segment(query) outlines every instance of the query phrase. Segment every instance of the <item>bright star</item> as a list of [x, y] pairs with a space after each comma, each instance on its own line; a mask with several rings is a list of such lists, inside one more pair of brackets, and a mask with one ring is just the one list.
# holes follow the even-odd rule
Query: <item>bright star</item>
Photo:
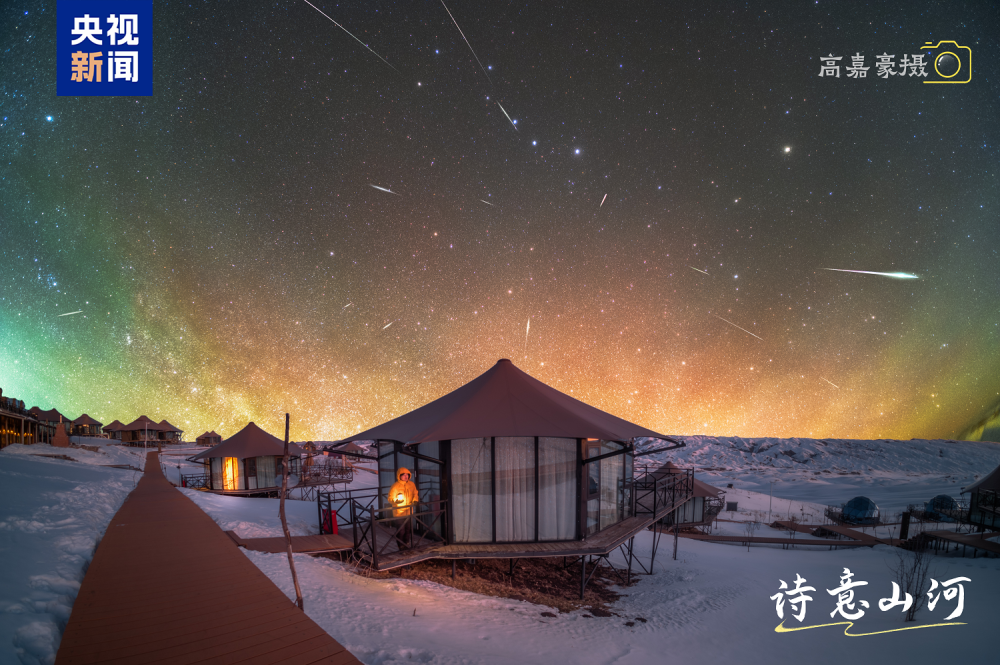
[[790, 153], [791, 149], [791, 147], [790, 146], [786, 146], [784, 149], [785, 154], [786, 153]]
[[49, 116], [46, 116], [47, 121], [51, 122], [52, 120], [53, 122], [53, 118], [50, 114]]

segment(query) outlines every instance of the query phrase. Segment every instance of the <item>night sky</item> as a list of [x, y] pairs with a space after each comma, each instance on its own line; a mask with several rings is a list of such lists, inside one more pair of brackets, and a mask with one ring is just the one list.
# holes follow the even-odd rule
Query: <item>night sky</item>
[[[468, 44], [440, 1], [313, 3], [370, 47], [370, 52], [305, 2], [172, 2], [154, 1], [153, 97], [57, 97], [55, 2], [4, 2], [0, 14], [3, 59], [0, 98], [0, 388], [30, 405], [127, 422], [141, 414], [175, 423], [189, 440], [211, 428], [228, 437], [251, 420], [279, 435], [284, 411], [291, 411], [293, 439], [335, 439], [384, 422], [462, 385], [504, 358], [557, 389], [654, 430], [674, 434], [878, 438], [955, 438], [1000, 403], [1000, 160], [999, 11], [989, 2], [568, 3], [449, 0], [448, 7]], [[876, 77], [876, 54], [911, 55], [943, 39], [972, 48], [972, 82], [931, 86], [912, 76]], [[818, 76], [826, 54], [843, 57], [840, 77]], [[846, 76], [853, 54], [865, 56], [866, 79]], [[916, 275], [916, 279], [833, 271], [824, 268]]]

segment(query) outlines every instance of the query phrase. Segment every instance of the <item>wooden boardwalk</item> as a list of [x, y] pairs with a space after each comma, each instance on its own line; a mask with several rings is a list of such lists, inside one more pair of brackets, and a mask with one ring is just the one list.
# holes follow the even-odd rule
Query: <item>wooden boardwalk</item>
[[[295, 536], [291, 537], [293, 553], [316, 553], [342, 551], [353, 549], [353, 536], [350, 540], [341, 535], [324, 534], [323, 535]], [[275, 537], [243, 539], [231, 530], [225, 532], [236, 544], [249, 550], [271, 553], [285, 553], [288, 548], [284, 537]]]
[[84, 663], [128, 664], [133, 663], [249, 663], [258, 664], [283, 663], [353, 665], [361, 663], [291, 602], [233, 543], [208, 515], [164, 479], [155, 451], [148, 454], [144, 475], [112, 520], [97, 549], [77, 597], [56, 658], [57, 665]]
[[[847, 541], [831, 539], [805, 539], [801, 538], [761, 537], [755, 536], [751, 537], [735, 535], [722, 535], [704, 534], [680, 531], [678, 536], [690, 539], [709, 542], [734, 543], [746, 546], [748, 539], [751, 544], [780, 544], [784, 547], [797, 545], [814, 546], [825, 546], [830, 548], [872, 546], [868, 543], [859, 541]], [[663, 534], [670, 534], [668, 530], [664, 529]]]
[[[962, 545], [973, 549], [975, 557], [975, 550], [979, 550], [995, 556], [1000, 556], [1000, 543], [987, 539], [997, 537], [998, 533], [992, 532], [969, 534], [963, 534], [950, 531], [940, 530], [938, 531], [927, 531], [917, 535], [916, 539], [923, 539], [932, 543], [936, 540], [944, 541], [946, 550], [948, 544]], [[963, 557], [965, 551], [963, 548]]]

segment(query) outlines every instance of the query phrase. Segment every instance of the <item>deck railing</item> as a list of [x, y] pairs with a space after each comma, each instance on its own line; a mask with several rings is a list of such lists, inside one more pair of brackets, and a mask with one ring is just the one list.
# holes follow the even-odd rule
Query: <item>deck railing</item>
[[211, 478], [209, 474], [181, 474], [181, 487], [185, 487], [195, 489], [210, 489], [210, 482]]
[[354, 549], [363, 556], [370, 558], [376, 567], [379, 558], [396, 551], [417, 549], [428, 545], [446, 542], [447, 524], [447, 501], [416, 502], [409, 506], [409, 514], [397, 516], [395, 507], [381, 508], [376, 507], [380, 496], [376, 489], [362, 490], [340, 490], [318, 493], [317, 499], [321, 534], [332, 533], [334, 514], [338, 530], [348, 528], [352, 530]]
[[632, 481], [631, 488], [632, 514], [636, 516], [647, 515], [658, 515], [663, 511], [682, 502], [693, 495], [693, 469], [678, 469], [671, 473], [646, 473]]

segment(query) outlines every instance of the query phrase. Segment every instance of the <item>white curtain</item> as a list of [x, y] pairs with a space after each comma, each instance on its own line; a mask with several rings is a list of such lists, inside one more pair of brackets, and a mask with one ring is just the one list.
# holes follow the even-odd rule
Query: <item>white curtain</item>
[[451, 444], [451, 453], [453, 509], [452, 513], [454, 522], [455, 542], [492, 542], [492, 467], [491, 438], [478, 438], [453, 440]]
[[218, 490], [223, 489], [223, 469], [222, 458], [218, 457], [210, 458], [211, 488]]
[[531, 541], [535, 540], [535, 450], [534, 437], [496, 437], [494, 441], [496, 470], [496, 542], [508, 542]]
[[257, 483], [259, 488], [272, 487], [276, 486], [275, 456], [260, 456], [256, 458], [257, 476]]
[[[621, 487], [623, 482], [624, 462], [624, 454], [600, 460], [600, 492], [600, 521], [599, 528], [602, 529], [620, 521], [621, 493]], [[601, 455], [622, 449], [619, 444], [608, 442], [602, 442]]]
[[576, 536], [577, 496], [577, 439], [539, 437], [539, 539], [551, 541], [575, 540]]

